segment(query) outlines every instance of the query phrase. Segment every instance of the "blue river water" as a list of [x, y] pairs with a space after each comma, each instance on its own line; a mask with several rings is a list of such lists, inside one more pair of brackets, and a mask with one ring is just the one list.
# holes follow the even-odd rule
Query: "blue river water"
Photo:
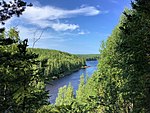
[[86, 61], [87, 66], [91, 66], [85, 69], [80, 69], [80, 70], [73, 73], [69, 75], [63, 77], [57, 80], [55, 80], [51, 82], [49, 83], [51, 84], [47, 84], [46, 89], [46, 90], [50, 90], [49, 91], [50, 100], [49, 98], [50, 103], [54, 104], [55, 102], [55, 100], [57, 96], [59, 88], [65, 86], [63, 85], [68, 85], [70, 82], [71, 84], [72, 85], [74, 89], [74, 94], [75, 92], [78, 88], [78, 86], [80, 82], [80, 77], [83, 73], [84, 75], [88, 74], [86, 75], [91, 76], [94, 72], [95, 70], [96, 72], [97, 68], [98, 61]]

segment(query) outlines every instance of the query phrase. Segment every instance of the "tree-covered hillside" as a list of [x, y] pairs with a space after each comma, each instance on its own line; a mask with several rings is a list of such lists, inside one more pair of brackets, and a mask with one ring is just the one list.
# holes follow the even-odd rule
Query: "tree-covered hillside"
[[39, 58], [37, 59], [42, 60], [48, 61], [47, 62], [47, 66], [45, 70], [45, 74], [49, 76], [50, 77], [54, 78], [58, 78], [65, 75], [70, 73], [79, 69], [83, 66], [86, 65], [85, 62], [86, 61], [82, 58], [80, 58], [75, 55], [70, 54], [65, 52], [63, 52], [56, 50], [42, 49], [36, 48], [32, 49], [30, 48], [29, 50], [37, 54], [39, 54]]
[[77, 54], [77, 56], [85, 59], [88, 61], [93, 60], [97, 60], [101, 57], [100, 56], [99, 54]]

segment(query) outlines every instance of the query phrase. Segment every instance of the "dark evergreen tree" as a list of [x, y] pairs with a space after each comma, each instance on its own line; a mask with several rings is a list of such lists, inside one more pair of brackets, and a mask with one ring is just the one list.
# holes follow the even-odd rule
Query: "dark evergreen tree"
[[99, 80], [101, 92], [100, 97], [102, 97], [104, 103], [103, 112], [126, 112], [124, 113], [132, 112], [136, 113], [143, 112], [141, 113], [149, 112], [149, 86], [150, 76], [149, 78], [150, 73], [149, 52], [150, 52], [149, 47], [150, 43], [149, 38], [150, 19], [150, 15], [148, 7], [150, 6], [150, 2], [149, 1], [141, 0], [136, 0], [136, 1], [132, 3], [133, 10], [125, 10], [121, 20], [119, 24], [115, 29], [112, 34], [108, 39], [104, 48], [101, 52], [101, 57], [99, 64]]
[[133, 113], [134, 112], [149, 112], [150, 110], [150, 103], [149, 105], [150, 99], [150, 91], [149, 93], [150, 87], [150, 51], [149, 47], [150, 43], [150, 33], [148, 32], [150, 29], [150, 12], [149, 14], [150, 1], [146, 0], [137, 0], [134, 2], [132, 2], [133, 12], [131, 13], [124, 12], [124, 14], [126, 18], [126, 20], [122, 25], [121, 29], [124, 35], [123, 37], [122, 35], [122, 40], [119, 44], [117, 48], [117, 52], [120, 54], [123, 59], [123, 61], [120, 67], [123, 69], [123, 75], [127, 75], [127, 81], [124, 88], [125, 92], [124, 93], [124, 100], [128, 100], [131, 103], [132, 107], [130, 107]]
[[[9, 34], [5, 34], [5, 28], [1, 28], [0, 33], [0, 112], [4, 113], [5, 112], [25, 112], [23, 113], [35, 112], [41, 106], [47, 104], [47, 93], [45, 90], [45, 78], [43, 75], [43, 68], [38, 68], [39, 66], [39, 62], [37, 61], [38, 55], [35, 54], [30, 52], [27, 52], [27, 44], [28, 40], [26, 38], [24, 41], [20, 41], [18, 31], [14, 30], [16, 29], [12, 29], [7, 33]], [[12, 2], [7, 3], [4, 1], [0, 2], [1, 9], [0, 14], [0, 21], [1, 21], [3, 25], [5, 21], [9, 19], [14, 15], [20, 16], [25, 9], [26, 6], [28, 6], [27, 3], [21, 0], [15, 0]], [[28, 5], [31, 6], [31, 4]], [[43, 63], [45, 62], [40, 62]]]
[[[47, 97], [48, 99], [47, 93], [45, 90], [45, 86], [44, 81], [45, 83], [45, 77], [43, 74], [43, 68], [41, 68], [40, 64], [41, 63], [37, 60], [38, 56], [35, 53], [27, 52], [27, 38], [23, 41], [19, 41], [15, 36], [17, 36], [16, 34], [13, 38], [13, 39], [17, 42], [10, 45], [2, 45], [0, 51], [1, 49], [1, 66], [0, 64], [1, 72], [0, 80], [1, 92], [0, 90], [1, 96], [0, 103], [2, 112], [6, 112], [8, 110], [14, 112], [34, 112], [41, 106], [47, 104]], [[15, 33], [19, 33], [17, 31], [13, 30]]]

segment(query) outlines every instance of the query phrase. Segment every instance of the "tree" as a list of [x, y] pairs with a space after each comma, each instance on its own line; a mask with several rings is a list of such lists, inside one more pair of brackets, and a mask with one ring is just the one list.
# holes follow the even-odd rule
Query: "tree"
[[[99, 62], [98, 67], [98, 71], [92, 76], [91, 83], [95, 84], [93, 89], [97, 88], [97, 92], [92, 96], [94, 97], [89, 96], [92, 100], [93, 104], [96, 100], [98, 104], [94, 104], [98, 112], [105, 112], [118, 113], [123, 112], [127, 113], [132, 112], [148, 112], [150, 107], [149, 106], [149, 83], [150, 79], [149, 75], [150, 65], [149, 61], [150, 57], [149, 52], [150, 52], [149, 47], [150, 43], [149, 38], [150, 18], [149, 10], [150, 2], [142, 0], [137, 0], [132, 4], [133, 10], [125, 10], [123, 15], [118, 25], [116, 26], [111, 35], [106, 42], [102, 44], [102, 48]], [[87, 87], [89, 83], [85, 84], [85, 91], [89, 91]], [[90, 94], [84, 92], [86, 95]]]
[[[25, 10], [26, 6], [32, 6], [31, 2], [30, 4], [28, 4], [22, 0], [15, 0], [8, 2], [10, 3], [5, 2], [5, 0], [2, 0], [0, 3], [1, 8], [0, 13], [0, 21], [2, 25], [4, 25], [6, 20], [10, 19], [13, 15], [16, 15], [18, 18], [21, 14], [22, 16], [22, 14]], [[1, 34], [5, 29], [6, 28], [1, 28], [0, 31]]]
[[19, 33], [13, 29], [11, 30], [10, 30], [9, 34], [13, 34], [12, 32], [14, 31], [14, 36], [12, 35], [10, 36], [17, 42], [10, 45], [2, 45], [0, 51], [1, 49], [1, 66], [0, 64], [1, 72], [0, 80], [1, 82], [1, 92], [0, 90], [1, 96], [0, 103], [2, 112], [10, 111], [19, 112], [34, 112], [42, 105], [48, 104], [47, 103], [47, 93], [45, 90], [45, 83], [44, 85], [45, 80], [45, 76], [43, 76], [43, 70], [42, 68], [38, 68], [40, 64], [39, 65], [40, 62], [36, 60], [39, 56], [34, 53], [28, 52], [27, 49], [27, 40], [21, 41], [17, 40], [19, 39], [15, 33]]
[[77, 102], [78, 100], [81, 104], [82, 103], [86, 100], [84, 98], [86, 94], [84, 93], [85, 85], [85, 80], [84, 75], [83, 73], [80, 77], [80, 83], [77, 91], [76, 92], [76, 96]]
[[[137, 0], [134, 2], [132, 2], [132, 10], [125, 10], [118, 25], [116, 26], [111, 35], [106, 42], [102, 44], [102, 48], [100, 52], [101, 53], [99, 62], [98, 66], [98, 70], [87, 82], [84, 86], [85, 90], [78, 90], [77, 95], [82, 94], [85, 93], [89, 98], [86, 97], [87, 100], [84, 105], [80, 103], [78, 104], [74, 104], [78, 101], [75, 100], [69, 107], [61, 105], [60, 109], [65, 111], [72, 112], [78, 111], [74, 106], [81, 108], [83, 113], [84, 111], [89, 112], [93, 112], [116, 113], [121, 113], [119, 112], [128, 113], [132, 112], [135, 113], [148, 113], [150, 110], [149, 98], [150, 82], [150, 51], [149, 47], [150, 43], [150, 12], [149, 8], [150, 6], [150, 2], [147, 0]], [[91, 93], [89, 88], [90, 84], [94, 93]], [[83, 78], [81, 84], [80, 89], [83, 89]], [[80, 92], [79, 91], [83, 91], [83, 93]], [[80, 96], [83, 100], [82, 96]]]
[[38, 54], [39, 54], [39, 60], [47, 60], [46, 72], [44, 73], [46, 74], [48, 78], [52, 78], [55, 79], [66, 75], [67, 74], [74, 72], [74, 71], [79, 69], [83, 66], [85, 65], [85, 60], [82, 58], [77, 57], [76, 55], [72, 55], [68, 53], [59, 51], [57, 50], [42, 49], [38, 48], [29, 48], [29, 50], [30, 50]]
[[[18, 35], [16, 33], [16, 36], [12, 37], [11, 38], [9, 41], [4, 39], [7, 39], [5, 38], [5, 34], [4, 33], [2, 34], [1, 35], [0, 52], [0, 107], [1, 112], [3, 112], [8, 109], [10, 109], [11, 105], [13, 105], [14, 101], [12, 98], [12, 94], [14, 91], [14, 87], [15, 87], [12, 83], [14, 78], [13, 73], [14, 72], [12, 66], [11, 68], [11, 63], [13, 59], [12, 51], [14, 52], [13, 54], [15, 54], [14, 48], [16, 47], [16, 45], [12, 45], [14, 40], [14, 42], [18, 40], [17, 39]], [[11, 34], [14, 30], [10, 30]]]
[[150, 1], [146, 0], [137, 0], [134, 2], [132, 2], [133, 11], [132, 13], [128, 13], [124, 12], [125, 18], [126, 16], [126, 20], [123, 24], [122, 27], [120, 27], [124, 35], [122, 38], [122, 41], [118, 46], [117, 52], [120, 54], [124, 61], [122, 66], [120, 66], [123, 70], [123, 74], [129, 75], [127, 77], [127, 81], [124, 88], [126, 91], [124, 97], [124, 99], [129, 101], [132, 105], [131, 110], [132, 108], [132, 112], [146, 112], [150, 111], [149, 107], [150, 107], [149, 101], [150, 73], [150, 62], [150, 57], [149, 53], [150, 51], [149, 47], [150, 43], [150, 33], [148, 32], [150, 28], [150, 12], [149, 14]]
[[69, 83], [68, 87], [66, 86], [60, 88], [58, 93], [58, 97], [56, 99], [56, 103], [54, 103], [58, 106], [63, 105], [70, 105], [73, 101], [74, 100], [73, 87], [72, 88], [71, 83]]
[[[37, 109], [41, 106], [47, 104], [47, 93], [45, 90], [45, 86], [44, 82], [45, 78], [42, 74], [43, 70], [44, 69], [38, 68], [39, 63], [36, 59], [38, 58], [38, 55], [31, 53], [27, 51], [27, 44], [28, 40], [26, 39], [22, 42], [19, 38], [19, 33], [15, 29], [11, 29], [8, 33], [9, 34], [5, 34], [5, 29], [1, 27], [0, 34], [0, 65], [0, 108], [1, 106], [0, 112], [36, 112]], [[25, 9], [26, 6], [28, 6], [26, 2], [24, 2], [21, 0], [14, 0], [14, 2], [11, 2], [7, 3], [4, 1], [0, 2], [1, 9], [0, 13], [1, 18], [0, 21], [1, 21], [3, 25], [5, 21], [9, 19], [14, 15], [20, 16]]]
[[[136, 0], [136, 2], [132, 3], [133, 10], [125, 10], [120, 22], [116, 27], [112, 33], [112, 34], [108, 39], [101, 52], [100, 61], [98, 66], [99, 82], [100, 86], [99, 88], [101, 89], [100, 96], [102, 98], [101, 103], [99, 103], [102, 107], [103, 112], [126, 112], [124, 113], [133, 112], [148, 112], [149, 110], [149, 101], [149, 75], [149, 66], [150, 68], [149, 53], [150, 52], [149, 47], [150, 43], [149, 38], [150, 18], [149, 10], [148, 7], [150, 6], [150, 2], [148, 1], [140, 0]], [[104, 105], [101, 104], [103, 103]]]

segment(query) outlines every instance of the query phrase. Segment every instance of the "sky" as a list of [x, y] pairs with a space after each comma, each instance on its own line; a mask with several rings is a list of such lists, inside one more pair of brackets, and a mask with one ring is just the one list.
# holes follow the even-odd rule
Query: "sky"
[[[40, 48], [53, 49], [71, 53], [74, 54], [99, 54], [100, 45], [102, 41], [106, 41], [109, 35], [110, 36], [112, 31], [119, 21], [120, 16], [125, 8], [130, 8], [130, 0], [25, 0], [26, 2], [34, 4], [32, 5], [34, 6], [26, 8], [26, 9], [22, 16], [18, 18], [14, 17], [6, 22], [5, 26], [8, 28], [13, 27], [17, 28], [19, 31], [21, 39], [29, 38], [29, 47]], [[36, 42], [35, 44], [34, 46], [34, 42]], [[10, 0], [5, 0], [8, 1]]]

